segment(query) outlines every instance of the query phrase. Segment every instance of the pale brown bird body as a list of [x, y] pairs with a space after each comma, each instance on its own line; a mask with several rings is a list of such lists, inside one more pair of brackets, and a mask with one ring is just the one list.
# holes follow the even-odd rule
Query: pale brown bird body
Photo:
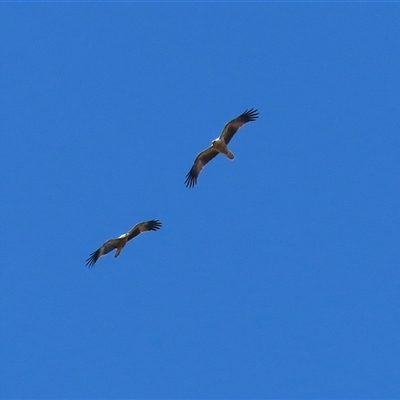
[[88, 259], [86, 260], [86, 264], [89, 268], [94, 266], [97, 260], [103, 255], [107, 254], [116, 248], [115, 258], [119, 256], [120, 253], [128, 241], [139, 235], [140, 233], [153, 230], [154, 231], [160, 229], [162, 225], [160, 221], [156, 220], [151, 220], [149, 221], [141, 222], [136, 224], [131, 230], [114, 239], [110, 239], [105, 242], [102, 246], [90, 255]]
[[185, 183], [187, 187], [194, 187], [197, 182], [198, 176], [205, 165], [220, 153], [225, 154], [229, 159], [233, 160], [235, 157], [234, 155], [227, 146], [234, 135], [241, 126], [248, 122], [253, 121], [258, 118], [258, 110], [253, 108], [243, 112], [241, 115], [227, 123], [219, 137], [213, 140], [211, 146], [199, 153], [196, 157], [192, 167], [186, 176]]

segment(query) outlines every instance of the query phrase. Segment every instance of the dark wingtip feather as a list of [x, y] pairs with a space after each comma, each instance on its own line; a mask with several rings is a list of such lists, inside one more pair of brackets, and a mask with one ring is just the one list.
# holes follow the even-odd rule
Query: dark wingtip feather
[[242, 115], [242, 116], [246, 117], [246, 121], [248, 122], [253, 121], [259, 117], [259, 113], [257, 109], [253, 108], [250, 109], [247, 110], [246, 109]]
[[155, 231], [160, 229], [162, 226], [162, 225], [161, 221], [153, 219], [153, 220], [150, 221], [151, 224], [150, 229], [151, 230]]
[[96, 262], [98, 258], [98, 256], [96, 256], [97, 251], [91, 253], [89, 257], [86, 261], [86, 264], [88, 268], [92, 268]]
[[192, 172], [192, 170], [190, 170], [188, 174], [186, 176], [185, 183], [186, 187], [192, 188], [196, 185], [197, 181], [197, 176], [195, 176]]

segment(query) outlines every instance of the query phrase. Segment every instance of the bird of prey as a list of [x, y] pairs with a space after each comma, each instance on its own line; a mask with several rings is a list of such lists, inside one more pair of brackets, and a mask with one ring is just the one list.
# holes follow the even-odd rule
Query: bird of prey
[[107, 254], [116, 248], [115, 259], [119, 255], [121, 251], [128, 241], [139, 235], [141, 233], [147, 231], [155, 231], [161, 228], [162, 224], [159, 220], [152, 220], [138, 223], [134, 226], [126, 233], [123, 234], [117, 238], [108, 240], [98, 249], [94, 252], [90, 254], [89, 258], [86, 260], [86, 264], [89, 268], [94, 266], [94, 265], [100, 256]]
[[192, 167], [186, 176], [186, 180], [185, 181], [186, 187], [194, 187], [197, 182], [198, 177], [203, 167], [210, 161], [220, 153], [225, 154], [229, 159], [234, 160], [234, 154], [228, 149], [227, 145], [241, 126], [248, 122], [253, 121], [257, 118], [259, 114], [257, 109], [252, 108], [245, 111], [240, 115], [226, 124], [219, 138], [213, 140], [211, 146], [199, 153], [196, 157]]

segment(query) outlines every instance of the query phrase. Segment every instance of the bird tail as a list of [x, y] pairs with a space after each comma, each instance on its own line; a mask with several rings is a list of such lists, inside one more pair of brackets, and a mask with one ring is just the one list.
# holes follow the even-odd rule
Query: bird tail
[[226, 155], [230, 160], [233, 160], [235, 157], [233, 153], [228, 149]]

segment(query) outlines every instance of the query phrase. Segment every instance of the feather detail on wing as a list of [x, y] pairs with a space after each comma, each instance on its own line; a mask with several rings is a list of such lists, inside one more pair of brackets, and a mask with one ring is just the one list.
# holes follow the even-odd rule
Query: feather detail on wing
[[192, 167], [186, 176], [186, 180], [185, 181], [186, 187], [194, 187], [197, 182], [197, 179], [203, 167], [216, 156], [218, 155], [218, 151], [214, 149], [211, 145], [210, 147], [199, 153], [196, 158], [194, 162]]
[[128, 233], [128, 241], [135, 237], [141, 233], [147, 231], [155, 231], [161, 228], [162, 224], [159, 220], [154, 220], [153, 218], [153, 220], [137, 223]]
[[90, 254], [89, 258], [86, 260], [86, 264], [89, 268], [94, 266], [94, 265], [99, 258], [101, 256], [107, 254], [116, 248], [117, 248], [118, 243], [119, 239], [109, 239], [98, 249], [94, 252]]
[[245, 123], [253, 121], [258, 118], [259, 114], [257, 109], [252, 108], [245, 111], [239, 116], [229, 122], [225, 125], [220, 137], [227, 145], [234, 135], [242, 125], [246, 124]]

